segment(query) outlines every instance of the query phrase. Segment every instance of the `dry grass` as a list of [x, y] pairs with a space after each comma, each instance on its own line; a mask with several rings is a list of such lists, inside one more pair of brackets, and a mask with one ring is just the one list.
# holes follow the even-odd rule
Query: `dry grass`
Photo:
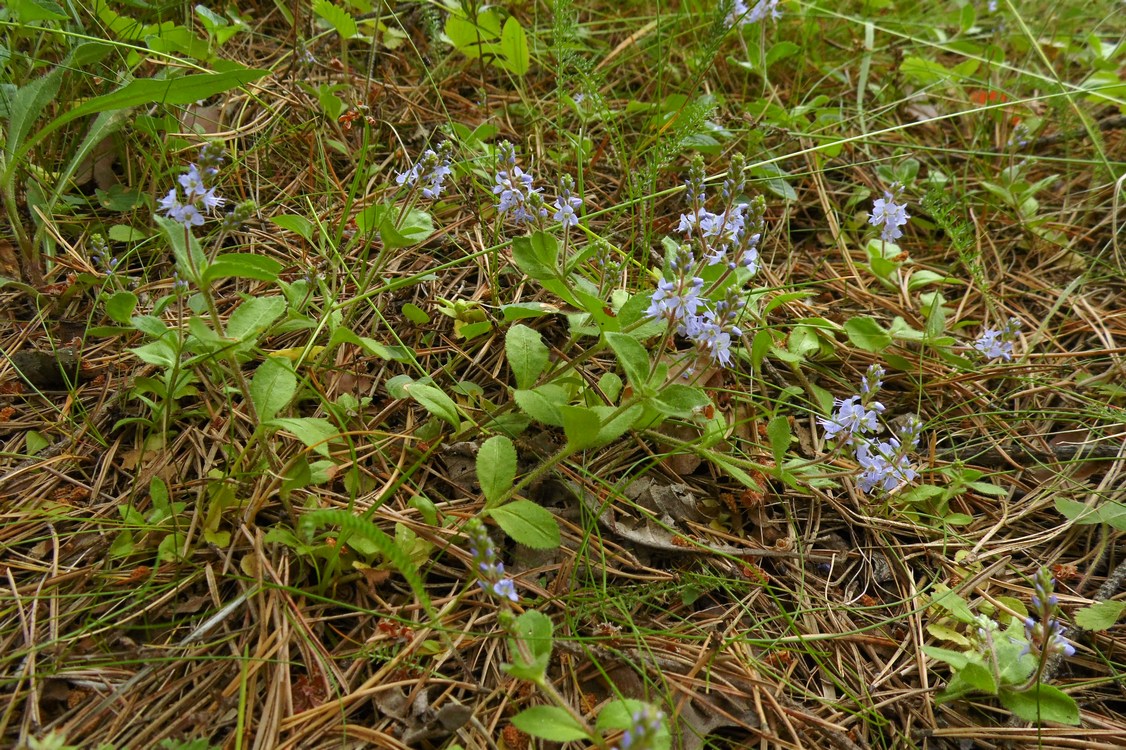
[[[1002, 147], [1010, 125], [987, 109], [936, 124], [916, 122], [918, 101], [868, 98], [868, 139], [848, 106], [839, 134], [851, 139], [834, 160], [814, 153], [808, 134], [747, 113], [756, 100], [791, 108], [819, 93], [855, 106], [855, 90], [828, 73], [851, 68], [849, 47], [864, 31], [838, 19], [784, 20], [763, 30], [802, 43], [821, 27], [824, 45], [772, 68], [769, 83], [730, 62], [745, 54], [735, 39], [704, 60], [706, 22], [664, 21], [606, 4], [583, 13], [595, 88], [608, 114], [582, 123], [561, 104], [547, 64], [519, 81], [428, 39], [422, 5], [399, 3], [408, 44], [378, 51], [370, 79], [363, 73], [367, 47], [357, 44], [346, 72], [329, 61], [340, 53], [331, 34], [312, 48], [321, 62], [308, 68], [294, 63], [290, 28], [271, 4], [256, 8], [253, 32], [234, 36], [222, 56], [273, 71], [247, 92], [223, 98], [217, 133], [236, 157], [223, 192], [260, 203], [261, 217], [227, 240], [231, 247], [279, 259], [287, 281], [319, 272], [349, 329], [416, 353], [409, 366], [342, 345], [309, 365], [302, 416], [321, 415], [342, 393], [372, 401], [347, 424], [356, 453], [337, 452], [337, 479], [283, 498], [269, 463], [239, 465], [256, 427], [230, 384], [203, 379], [162, 445], [151, 430], [118, 421], [146, 415], [130, 387], [154, 370], [129, 354], [142, 335], [93, 336], [88, 329], [105, 323], [95, 289], [71, 274], [90, 272], [85, 230], [73, 215], [47, 218], [61, 247], [45, 298], [4, 291], [0, 349], [8, 354], [74, 345], [83, 365], [72, 388], [32, 387], [9, 361], [0, 367], [0, 546], [0, 737], [17, 747], [54, 729], [80, 747], [150, 748], [163, 741], [201, 739], [223, 748], [529, 747], [509, 719], [540, 697], [500, 668], [509, 658], [496, 607], [469, 583], [470, 558], [458, 529], [483, 506], [472, 475], [416, 402], [391, 398], [383, 384], [396, 374], [431, 375], [444, 389], [464, 380], [482, 388], [461, 403], [479, 417], [511, 403], [502, 327], [466, 342], [437, 308], [439, 298], [478, 302], [497, 323], [499, 304], [555, 300], [517, 272], [494, 222], [486, 159], [458, 177], [454, 195], [433, 211], [437, 233], [424, 245], [393, 256], [370, 278], [371, 249], [356, 243], [315, 247], [265, 219], [298, 213], [330, 227], [386, 194], [389, 181], [448, 124], [494, 124], [543, 175], [575, 169], [569, 137], [581, 127], [592, 148], [582, 163], [590, 227], [622, 250], [623, 286], [642, 290], [676, 219], [685, 161], [643, 150], [663, 132], [627, 104], [709, 92], [725, 97], [714, 117], [734, 131], [723, 150], [782, 155], [798, 200], [769, 199], [761, 286], [812, 292], [773, 311], [764, 324], [787, 333], [802, 319], [865, 316], [926, 326], [916, 291], [884, 288], [867, 270], [857, 215], [883, 187], [874, 167], [910, 156], [956, 176], [950, 192], [969, 228], [979, 280], [915, 196], [906, 248], [915, 266], [958, 276], [967, 284], [943, 287], [951, 321], [1023, 322], [1016, 361], [960, 369], [925, 347], [894, 345], [908, 368], [890, 368], [884, 398], [889, 414], [918, 413], [927, 426], [920, 464], [930, 483], [957, 461], [994, 473], [1003, 497], [967, 491], [950, 502], [971, 523], [951, 527], [906, 514], [894, 499], [867, 498], [848, 481], [790, 487], [760, 471], [761, 492], [750, 491], [710, 463], [679, 472], [668, 448], [639, 433], [566, 461], [529, 495], [558, 513], [565, 543], [548, 554], [505, 548], [523, 603], [552, 617], [558, 640], [550, 674], [560, 692], [587, 715], [614, 696], [650, 699], [718, 747], [805, 748], [1124, 747], [1122, 625], [1100, 632], [1071, 631], [1079, 653], [1050, 667], [1052, 682], [1079, 701], [1082, 728], [1015, 723], [994, 701], [934, 703], [948, 671], [925, 655], [934, 586], [943, 583], [977, 604], [1029, 600], [1036, 569], [1055, 568], [1064, 619], [1097, 599], [1121, 599], [1122, 533], [1106, 525], [1074, 525], [1054, 509], [1058, 497], [1094, 505], [1122, 499], [1126, 310], [1120, 178], [1126, 154], [1121, 124], [1077, 136], [1075, 112], [1047, 97], [1013, 110], [1048, 121], [1026, 152], [1029, 179], [1061, 175], [1039, 198], [1039, 214], [1063, 239], [1048, 243], [979, 187], [1016, 159]], [[845, 396], [869, 363], [883, 360], [838, 338], [835, 356], [717, 373], [708, 388], [735, 427], [726, 449], [737, 459], [770, 465], [764, 429], [783, 387], [811, 384]], [[328, 578], [325, 562], [266, 538], [313, 507], [353, 509], [392, 533], [398, 523], [434, 546], [422, 569], [439, 621], [432, 620], [399, 576], [342, 551], [346, 566]], [[717, 523], [682, 527], [680, 550], [645, 547], [599, 523], [575, 492], [616, 503], [628, 483], [642, 476], [686, 485], [717, 506]], [[149, 515], [154, 477], [185, 507], [176, 517], [185, 559], [157, 563], [157, 547], [172, 527], [135, 528], [132, 554], [111, 556], [125, 506]], [[790, 408], [795, 454], [839, 481], [854, 464], [819, 443], [818, 409], [808, 391]], [[152, 194], [190, 153], [152, 157], [153, 142], [135, 134], [123, 140], [119, 164]], [[343, 84], [342, 98], [369, 106], [367, 174], [355, 174], [365, 130], [326, 120], [308, 87]], [[125, 262], [143, 300], [167, 294], [172, 270], [162, 248], [140, 245]], [[203, 535], [214, 470], [239, 498], [222, 517], [230, 544], [207, 544]], [[525, 471], [561, 445], [553, 429], [533, 429], [517, 443]], [[924, 47], [907, 37], [873, 53], [872, 75], [893, 77], [895, 61]], [[244, 295], [274, 294], [266, 283], [226, 281], [214, 291], [225, 316]], [[536, 323], [561, 356], [577, 357], [584, 347], [554, 318]], [[262, 342], [267, 351], [307, 346], [310, 332], [297, 329]], [[550, 37], [542, 3], [515, 11], [524, 24]], [[299, 443], [279, 436], [269, 449], [278, 467], [303, 451]], [[409, 302], [430, 313], [431, 324], [414, 324], [400, 312]], [[1094, 119], [1114, 117], [1108, 106], [1076, 101]], [[434, 502], [441, 522], [427, 524], [417, 499]], [[591, 360], [592, 381], [615, 362]], [[714, 554], [696, 544], [739, 548], [737, 554]], [[47, 445], [29, 457], [31, 431]], [[1099, 445], [1077, 458], [1069, 443]], [[977, 323], [953, 334], [972, 342]], [[952, 111], [972, 103], [939, 101]]]

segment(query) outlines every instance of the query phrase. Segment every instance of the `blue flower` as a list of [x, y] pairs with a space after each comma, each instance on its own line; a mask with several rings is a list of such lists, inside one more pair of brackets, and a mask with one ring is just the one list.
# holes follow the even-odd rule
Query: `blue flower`
[[899, 227], [905, 225], [910, 217], [906, 212], [906, 204], [897, 204], [895, 196], [892, 192], [885, 191], [884, 197], [875, 200], [869, 219], [869, 223], [874, 226], [883, 225], [881, 232], [881, 237], [884, 242], [892, 243], [904, 234]]
[[574, 186], [574, 180], [569, 175], [565, 175], [560, 179], [559, 194], [553, 205], [557, 210], [553, 216], [553, 220], [560, 222], [564, 231], [578, 223], [577, 209], [582, 206], [583, 200], [572, 193]]
[[896, 437], [873, 445], [864, 440], [858, 442], [856, 448], [856, 458], [862, 470], [858, 478], [858, 485], [862, 492], [867, 493], [878, 487], [887, 492], [893, 491], [903, 484], [914, 480], [918, 475], [900, 442]]
[[781, 14], [777, 7], [779, 0], [760, 0], [752, 7], [748, 7], [746, 0], [735, 0], [734, 6], [727, 17], [727, 23], [729, 27], [737, 24], [741, 26], [762, 21], [768, 16], [775, 19], [780, 18]]
[[646, 313], [650, 318], [659, 319], [663, 318], [679, 325], [696, 315], [701, 303], [700, 294], [703, 287], [703, 278], [694, 277], [689, 280], [659, 280], [657, 288], [651, 298], [651, 303]]
[[989, 359], [1002, 359], [1006, 361], [1011, 361], [1013, 354], [1013, 344], [1020, 330], [1020, 321], [1014, 318], [1010, 318], [1001, 329], [986, 329], [973, 344], [974, 349]]
[[474, 559], [478, 582], [482, 590], [495, 596], [517, 602], [519, 598], [513, 581], [505, 575], [504, 565], [498, 558], [498, 552], [480, 519], [473, 518], [467, 523], [466, 530], [470, 552]]
[[884, 406], [878, 402], [872, 402], [869, 408], [861, 402], [861, 396], [853, 396], [846, 399], [835, 399], [836, 408], [832, 416], [818, 419], [824, 429], [826, 439], [833, 439], [840, 436], [846, 444], [851, 442], [854, 437], [862, 435], [867, 432], [874, 432], [879, 429], [878, 420], [878, 414], [884, 412]]
[[664, 724], [664, 714], [660, 711], [647, 704], [632, 714], [630, 728], [625, 731], [620, 739], [619, 750], [652, 750]]
[[222, 148], [212, 144], [205, 144], [198, 157], [202, 168], [194, 163], [190, 164], [187, 170], [177, 178], [183, 193], [183, 197], [175, 186], [162, 198], [158, 200], [158, 205], [167, 217], [182, 224], [187, 228], [203, 225], [204, 221], [203, 212], [213, 210], [223, 205], [226, 201], [216, 193], [216, 186], [208, 187], [205, 179], [217, 175], [223, 156]]
[[427, 149], [416, 164], [396, 176], [396, 184], [414, 186], [423, 183], [421, 193], [425, 198], [433, 200], [438, 198], [444, 186], [444, 181], [451, 173], [450, 165], [452, 158], [452, 143], [447, 141], [440, 145], [438, 151]]
[[882, 379], [885, 374], [884, 368], [877, 364], [872, 364], [867, 370], [861, 381], [861, 394], [867, 397], [877, 392], [880, 388], [882, 384]]

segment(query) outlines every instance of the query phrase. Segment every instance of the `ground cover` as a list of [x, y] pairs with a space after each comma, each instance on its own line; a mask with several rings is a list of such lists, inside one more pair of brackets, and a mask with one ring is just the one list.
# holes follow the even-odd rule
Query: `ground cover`
[[884, 748], [1123, 747], [1124, 407], [1126, 28], [1119, 2], [523, 2], [331, 0], [218, 4], [16, 1], [0, 10], [0, 187], [6, 224], [0, 239], [0, 440], [0, 646], [0, 736], [15, 748]]

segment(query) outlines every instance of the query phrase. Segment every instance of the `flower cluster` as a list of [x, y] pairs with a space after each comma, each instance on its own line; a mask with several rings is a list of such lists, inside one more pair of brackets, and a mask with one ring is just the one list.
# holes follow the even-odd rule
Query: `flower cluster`
[[95, 266], [108, 276], [113, 276], [119, 264], [119, 259], [111, 254], [108, 243], [103, 235], [99, 234], [92, 234], [89, 239], [89, 245], [91, 252], [91, 258], [94, 262]]
[[618, 746], [618, 750], [650, 750], [656, 746], [656, 741], [663, 727], [665, 718], [663, 712], [649, 705], [645, 704], [632, 714], [630, 728], [623, 733]]
[[582, 198], [575, 194], [575, 181], [567, 174], [560, 178], [557, 198], [551, 205], [555, 210], [552, 215], [542, 195], [543, 189], [534, 187], [534, 176], [520, 168], [516, 163], [515, 147], [507, 140], [498, 145], [498, 158], [501, 167], [496, 174], [493, 192], [497, 197], [497, 208], [500, 215], [508, 214], [516, 224], [542, 222], [551, 214], [553, 220], [559, 222], [565, 232], [579, 223], [577, 211], [583, 204]]
[[1020, 321], [1015, 318], [1010, 318], [1001, 329], [986, 329], [973, 344], [973, 348], [989, 359], [1001, 358], [1006, 361], [1011, 361], [1013, 354], [1013, 344], [1020, 331]]
[[876, 199], [869, 217], [869, 223], [874, 226], [882, 226], [881, 233], [881, 239], [885, 242], [890, 243], [894, 242], [904, 234], [900, 228], [905, 225], [910, 217], [906, 210], [906, 203], [901, 204], [897, 203], [899, 189], [893, 186], [893, 191], [885, 191], [883, 197]]
[[412, 188], [422, 183], [421, 193], [423, 197], [431, 200], [438, 199], [444, 186], [444, 181], [451, 173], [450, 165], [452, 160], [453, 146], [452, 142], [446, 141], [439, 145], [437, 150], [430, 149], [426, 150], [417, 162], [411, 167], [396, 176], [396, 183], [401, 186], [405, 184]]
[[893, 435], [885, 440], [876, 440], [875, 436], [880, 430], [879, 416], [886, 408], [874, 398], [882, 384], [883, 368], [874, 364], [869, 367], [861, 382], [860, 395], [835, 400], [835, 409], [831, 416], [818, 419], [828, 439], [836, 439], [843, 445], [851, 445], [861, 472], [857, 475], [857, 485], [865, 494], [877, 489], [889, 493], [919, 476], [908, 454], [917, 447], [922, 425], [913, 415], [907, 417]]
[[572, 193], [575, 187], [573, 178], [568, 175], [563, 175], [560, 179], [558, 196], [553, 205], [557, 209], [552, 218], [561, 224], [564, 232], [578, 223], [578, 216], [576, 212], [583, 204], [583, 200]]
[[1068, 657], [1075, 655], [1075, 648], [1064, 636], [1066, 630], [1055, 616], [1059, 602], [1058, 597], [1053, 593], [1055, 582], [1047, 568], [1041, 568], [1034, 581], [1034, 594], [1031, 599], [1032, 607], [1038, 618], [1029, 617], [1025, 619], [1025, 632], [1029, 642], [1029, 651], [1035, 655], [1060, 653]]
[[734, 4], [726, 19], [728, 26], [753, 24], [763, 20], [769, 15], [773, 19], [779, 19], [781, 14], [777, 7], [779, 0], [759, 0], [753, 7], [749, 7], [745, 0], [735, 0]]
[[499, 561], [496, 547], [480, 520], [473, 519], [468, 522], [466, 529], [470, 551], [472, 555], [479, 584], [483, 590], [497, 597], [517, 602], [519, 598], [512, 579], [506, 577], [503, 563]]
[[502, 214], [511, 214], [513, 221], [519, 224], [547, 217], [547, 210], [542, 204], [542, 188], [533, 188], [534, 176], [523, 171], [516, 163], [515, 147], [509, 142], [505, 141], [498, 146], [498, 158], [503, 169], [497, 171], [493, 193], [498, 196], [498, 211]]
[[685, 183], [689, 212], [680, 215], [678, 229], [689, 241], [696, 240], [708, 265], [725, 265], [730, 271], [742, 266], [753, 274], [757, 272], [759, 265], [758, 245], [762, 237], [765, 203], [761, 197], [749, 202], [738, 200], [744, 188], [744, 158], [737, 154], [732, 161], [721, 190], [724, 209], [717, 214], [707, 210], [702, 161], [695, 160]]
[[207, 142], [202, 148], [198, 156], [198, 163], [192, 163], [178, 179], [180, 188], [173, 187], [158, 203], [166, 217], [182, 224], [187, 228], [203, 225], [204, 221], [204, 213], [215, 209], [225, 204], [225, 199], [217, 195], [215, 186], [208, 187], [207, 182], [217, 175], [225, 157], [223, 148]]
[[[744, 186], [742, 157], [735, 157], [721, 192], [724, 204], [723, 210], [715, 214], [707, 210], [702, 159], [695, 160], [684, 185], [689, 211], [681, 216], [678, 230], [686, 234], [686, 242], [677, 249], [669, 264], [672, 277], [659, 279], [646, 313], [649, 318], [668, 321], [678, 335], [686, 337], [715, 363], [725, 367], [731, 364], [733, 341], [744, 334], [738, 324], [744, 313], [745, 301], [738, 289], [758, 271], [758, 244], [761, 239], [764, 225], [765, 203], [760, 196], [748, 202], [738, 200]], [[713, 280], [705, 283], [705, 275]]]

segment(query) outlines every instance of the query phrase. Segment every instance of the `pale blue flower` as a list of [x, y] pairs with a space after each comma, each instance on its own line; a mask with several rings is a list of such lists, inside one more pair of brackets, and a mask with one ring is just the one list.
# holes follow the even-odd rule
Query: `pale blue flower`
[[903, 233], [900, 227], [906, 224], [910, 216], [906, 212], [906, 204], [898, 204], [892, 192], [885, 191], [884, 197], [875, 200], [869, 219], [869, 223], [874, 226], [882, 225], [881, 240], [890, 243], [901, 237]]
[[780, 0], [760, 0], [751, 8], [745, 0], [735, 0], [734, 6], [727, 17], [727, 23], [729, 27], [738, 24], [739, 26], [760, 22], [769, 16], [774, 19], [780, 18], [781, 14], [777, 7]]
[[858, 485], [862, 492], [868, 493], [878, 486], [885, 492], [890, 492], [902, 485], [915, 479], [918, 474], [897, 437], [873, 444], [863, 439], [856, 444], [856, 459], [862, 470], [858, 478]]
[[651, 303], [646, 314], [653, 319], [665, 319], [678, 324], [695, 316], [701, 304], [700, 293], [703, 287], [703, 278], [694, 277], [689, 280], [659, 280], [657, 288], [651, 298]]
[[878, 414], [884, 412], [884, 406], [878, 402], [873, 402], [867, 406], [862, 403], [860, 396], [853, 396], [846, 399], [835, 399], [836, 408], [832, 416], [818, 420], [824, 428], [826, 439], [833, 439], [839, 436], [846, 443], [851, 442], [854, 437], [870, 432], [875, 432], [879, 429]]
[[630, 728], [623, 733], [619, 745], [619, 750], [653, 750], [656, 746], [656, 741], [664, 725], [664, 714], [646, 703], [642, 708], [633, 713]]

